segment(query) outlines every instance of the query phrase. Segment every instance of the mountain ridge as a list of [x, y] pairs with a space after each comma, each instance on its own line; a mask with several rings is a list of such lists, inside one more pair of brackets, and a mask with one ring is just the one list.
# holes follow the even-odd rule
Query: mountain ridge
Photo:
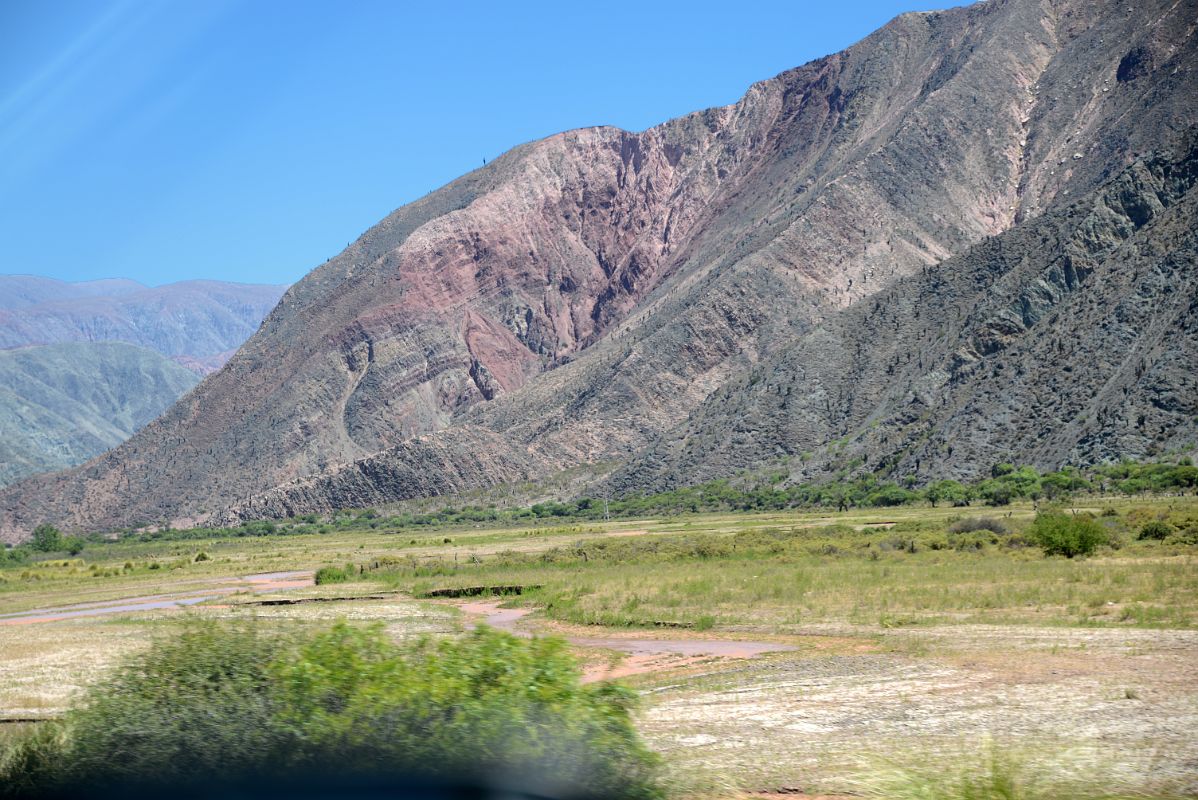
[[186, 280], [149, 288], [129, 279], [109, 279], [72, 283], [28, 275], [0, 275], [0, 294], [6, 299], [0, 303], [0, 349], [74, 341], [123, 341], [153, 350], [171, 358], [200, 359], [209, 362], [198, 370], [200, 375], [211, 366], [212, 357], [234, 350], [256, 330], [261, 319], [275, 306], [285, 286], [205, 280]]
[[[1192, 450], [1198, 441], [1198, 386], [1191, 368], [1198, 360], [1192, 317], [1198, 306], [1198, 239], [1188, 227], [1198, 215], [1198, 130], [1173, 151], [1158, 151], [1137, 161], [1091, 195], [983, 242], [931, 271], [905, 279], [796, 343], [796, 352], [784, 352], [754, 368], [689, 418], [673, 436], [642, 454], [617, 476], [616, 485], [645, 489], [677, 484], [671, 473], [699, 480], [766, 463], [759, 455], [808, 458], [792, 467], [792, 479], [802, 481], [853, 462], [919, 475], [923, 460], [959, 477], [974, 478], [1019, 449], [1013, 441], [1038, 442], [1020, 453], [1033, 467], [1159, 456], [1171, 450]], [[1060, 386], [1061, 376], [1039, 369], [1028, 353], [1038, 336], [1052, 342], [1052, 352], [1084, 348], [1084, 358], [1069, 357], [1066, 372], [1077, 384]], [[928, 426], [921, 418], [933, 406], [950, 405], [964, 392], [965, 401], [953, 413], [968, 415], [967, 429], [986, 432], [971, 442], [967, 430], [939, 433], [936, 425], [954, 424], [941, 410]], [[839, 388], [832, 361], [863, 336], [883, 343], [852, 365]], [[1124, 404], [1147, 411], [1130, 427], [1115, 423]], [[1048, 436], [1017, 428], [1050, 412]], [[720, 419], [744, 420], [737, 436], [719, 435]], [[1055, 394], [1053, 405], [1023, 398], [1035, 387]], [[1013, 360], [1014, 381], [1001, 391], [993, 386]], [[1076, 330], [1100, 331], [1098, 349]], [[811, 387], [822, 387], [833, 400], [826, 403]], [[1032, 405], [1015, 414], [1012, 398]], [[976, 379], [992, 385], [980, 390], [970, 383]], [[917, 439], [931, 433], [931, 442], [922, 447]], [[1086, 430], [1069, 432], [1070, 424], [1082, 424]], [[839, 447], [818, 452], [834, 439]], [[1136, 400], [1133, 390], [1152, 395]], [[687, 450], [692, 438], [702, 446]], [[1152, 371], [1165, 373], [1152, 383]]]

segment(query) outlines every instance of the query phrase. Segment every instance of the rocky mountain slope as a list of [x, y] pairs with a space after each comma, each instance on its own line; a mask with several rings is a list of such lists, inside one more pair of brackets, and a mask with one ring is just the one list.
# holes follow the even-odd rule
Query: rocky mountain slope
[[33, 473], [59, 469], [78, 464], [120, 443], [158, 415], [199, 382], [199, 376], [153, 351], [120, 342], [72, 342], [0, 351], [0, 486]]
[[790, 456], [795, 479], [811, 479], [823, 471], [859, 464], [904, 475], [937, 472], [976, 479], [1011, 454], [1040, 467], [1153, 457], [1194, 448], [1198, 437], [1198, 138], [1196, 134], [1173, 149], [1139, 159], [1096, 191], [990, 239], [941, 264], [906, 278], [827, 322], [714, 392], [686, 421], [618, 471], [614, 481], [622, 488], [660, 488], [711, 478]]
[[177, 360], [202, 375], [215, 370], [253, 333], [284, 292], [285, 286], [240, 284], [214, 281], [186, 281], [150, 288], [131, 280], [119, 279], [70, 283], [34, 276], [0, 275], [0, 349], [72, 341], [122, 341], [150, 349]]
[[[862, 453], [908, 471], [967, 472], [987, 453], [1004, 447], [1012, 458], [1098, 457], [1135, 437], [1090, 444], [1079, 411], [1067, 425], [1001, 426], [980, 396], [1006, 386], [983, 344], [970, 378], [937, 350], [900, 377], [927, 387], [929, 408], [916, 414], [883, 396], [893, 386], [869, 367], [905, 369], [912, 354], [890, 340], [920, 345], [923, 328], [900, 317], [917, 311], [932, 328], [955, 320], [903, 299], [931, 291], [948, 311], [987, 294], [986, 275], [1017, 305], [1024, 273], [983, 264], [1008, 237], [1034, 236], [1029, 226], [1099, 192], [1164, 146], [1168, 163], [1198, 119], [1196, 3], [1161, 0], [1135, 6], [1076, 0], [995, 0], [945, 12], [904, 15], [849, 49], [757, 84], [735, 105], [689, 115], [637, 134], [604, 127], [567, 132], [519, 148], [383, 220], [340, 255], [296, 284], [227, 366], [125, 445], [72, 472], [26, 481], [0, 495], [0, 529], [11, 538], [43, 519], [83, 526], [271, 515], [362, 505], [532, 478], [581, 463], [625, 463], [614, 479], [623, 488], [686, 482], [851, 435], [863, 422], [887, 442], [853, 435]], [[722, 441], [687, 457], [687, 441], [736, 432], [747, 415], [772, 413], [754, 378], [767, 368], [804, 401], [793, 419], [752, 427], [739, 450]], [[1067, 405], [1043, 387], [1064, 385], [1089, 345], [1051, 354], [1012, 409], [1059, 419]], [[1128, 242], [1157, 244], [1154, 231], [1193, 223], [1192, 209], [1181, 195]], [[1042, 358], [1040, 338], [1012, 328], [1011, 364]], [[1102, 317], [1096, 313], [1070, 323], [1073, 334], [1097, 345]], [[895, 292], [890, 311], [863, 328], [858, 317]], [[819, 361], [836, 394], [805, 377]], [[1103, 256], [1101, 269], [1123, 277], [1122, 257]], [[948, 275], [959, 270], [977, 270], [982, 287]], [[1184, 441], [1193, 435], [1174, 425], [1162, 441]], [[1169, 394], [1180, 371], [1159, 373]], [[960, 338], [967, 331], [946, 328], [927, 335]], [[1163, 346], [1192, 359], [1182, 339]], [[932, 364], [955, 369], [942, 381]]]

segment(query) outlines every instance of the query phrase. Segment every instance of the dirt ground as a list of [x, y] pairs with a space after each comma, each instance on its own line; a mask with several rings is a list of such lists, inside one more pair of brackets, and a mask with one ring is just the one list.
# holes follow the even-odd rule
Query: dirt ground
[[1008, 626], [965, 626], [895, 629], [842, 625], [815, 626], [801, 635], [767, 641], [741, 641], [713, 634], [699, 638], [687, 631], [666, 639], [658, 632], [596, 631], [537, 619], [527, 608], [504, 608], [494, 600], [458, 604], [468, 616], [516, 633], [547, 632], [563, 635], [578, 648], [586, 663], [586, 680], [633, 677], [647, 700], [639, 726], [656, 750], [666, 755], [675, 785], [691, 785], [696, 792], [753, 790], [752, 796], [803, 796], [852, 791], [861, 775], [895, 766], [974, 763], [995, 745], [1014, 753], [1047, 782], [1105, 786], [1110, 790], [1198, 793], [1198, 631]]
[[700, 785], [718, 785], [724, 775], [735, 774], [746, 788], [795, 791], [851, 791], [854, 776], [890, 764], [957, 764], [998, 743], [1055, 781], [1071, 779], [1106, 785], [1109, 790], [1198, 791], [1198, 633], [1187, 631], [970, 628], [876, 633], [881, 652], [852, 654], [803, 651], [719, 666], [706, 673], [644, 685], [650, 701], [641, 722], [643, 732], [679, 774], [689, 774]]

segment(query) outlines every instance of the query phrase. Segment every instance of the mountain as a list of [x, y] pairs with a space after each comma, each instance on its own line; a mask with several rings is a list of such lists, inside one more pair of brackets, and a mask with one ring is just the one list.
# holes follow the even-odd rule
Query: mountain
[[83, 462], [120, 443], [158, 415], [198, 382], [199, 377], [217, 371], [255, 330], [286, 287], [193, 280], [152, 288], [128, 279], [110, 279], [70, 283], [37, 276], [0, 275], [0, 379], [0, 486], [38, 472], [67, 468]]
[[1020, 462], [1044, 467], [1150, 458], [1193, 449], [1198, 440], [1198, 136], [1191, 135], [1176, 152], [1157, 152], [1138, 160], [1096, 191], [968, 249], [965, 253], [900, 281], [796, 340], [713, 393], [686, 421], [619, 470], [614, 481], [625, 490], [663, 488], [725, 475], [790, 456], [792, 478], [803, 481], [856, 463], [901, 474], [948, 474], [975, 479], [1014, 453]]
[[100, 296], [115, 296], [135, 292], [147, 288], [138, 282], [126, 279], [109, 279], [72, 283], [31, 275], [0, 275], [0, 309], [20, 309], [55, 301]]
[[158, 415], [199, 382], [199, 376], [155, 352], [124, 343], [73, 342], [0, 351], [0, 485], [34, 473], [58, 469], [78, 464], [120, 443]]
[[72, 341], [124, 341], [178, 359], [202, 375], [220, 366], [222, 354], [230, 354], [254, 332], [285, 290], [284, 286], [239, 284], [213, 281], [185, 281], [152, 288], [124, 279], [70, 283], [32, 276], [0, 276], [0, 349]]
[[[611, 484], [624, 491], [686, 483], [808, 450], [817, 451], [795, 471], [829, 465], [847, 454], [911, 474], [970, 474], [993, 454], [1040, 461], [1101, 458], [1128, 448], [1193, 446], [1195, 436], [1184, 390], [1195, 365], [1185, 316], [1173, 306], [1193, 294], [1193, 271], [1184, 270], [1194, 218], [1186, 171], [1198, 109], [1196, 2], [1156, 1], [1131, 7], [1106, 0], [994, 0], [948, 11], [902, 15], [853, 47], [752, 86], [738, 104], [688, 115], [637, 134], [605, 127], [571, 131], [520, 147], [384, 219], [341, 254], [296, 284], [227, 365], [126, 444], [71, 472], [29, 479], [0, 494], [0, 532], [13, 539], [43, 520], [86, 527], [288, 515], [534, 479], [579, 464], [616, 464]], [[1104, 427], [1115, 413], [1133, 416], [1131, 432]], [[1105, 200], [1127, 182], [1128, 203]], [[1122, 292], [1150, 292], [1140, 306]]]

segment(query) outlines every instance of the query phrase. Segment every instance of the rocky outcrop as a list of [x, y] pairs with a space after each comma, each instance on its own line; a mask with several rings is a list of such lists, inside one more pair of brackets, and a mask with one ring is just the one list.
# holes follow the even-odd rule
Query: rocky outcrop
[[[936, 276], [952, 258], [1089, 194], [1197, 120], [1193, 3], [1152, 2], [1129, 13], [1115, 2], [1004, 0], [944, 12], [904, 15], [850, 49], [761, 82], [733, 106], [693, 114], [637, 134], [604, 127], [572, 131], [521, 147], [395, 213], [288, 291], [257, 333], [224, 368], [126, 445], [75, 471], [19, 485], [2, 495], [3, 528], [11, 537], [44, 517], [66, 525], [117, 526], [133, 522], [284, 514], [485, 486], [589, 462], [628, 462], [646, 480], [690, 482], [689, 464], [714, 473], [748, 461], [714, 458], [726, 448], [691, 442], [713, 458], [678, 460], [671, 449], [681, 421], [719, 413], [719, 397], [755, 396], [762, 365], [783, 364], [791, 390], [814, 398], [790, 421], [778, 454], [852, 432], [856, 390], [842, 379], [886, 348], [858, 337], [835, 375], [787, 356], [835, 335], [836, 320], [871, 305], [904, 280]], [[984, 361], [1022, 335], [1044, 298], [1031, 291], [1025, 314], [995, 310], [968, 343]], [[928, 370], [911, 391], [930, 398], [956, 373]], [[736, 401], [711, 435], [741, 435]], [[1143, 46], [1153, 55], [1124, 65], [1130, 49]], [[1079, 250], [1073, 281], [1091, 268]], [[900, 353], [895, 371], [918, 353]]]

